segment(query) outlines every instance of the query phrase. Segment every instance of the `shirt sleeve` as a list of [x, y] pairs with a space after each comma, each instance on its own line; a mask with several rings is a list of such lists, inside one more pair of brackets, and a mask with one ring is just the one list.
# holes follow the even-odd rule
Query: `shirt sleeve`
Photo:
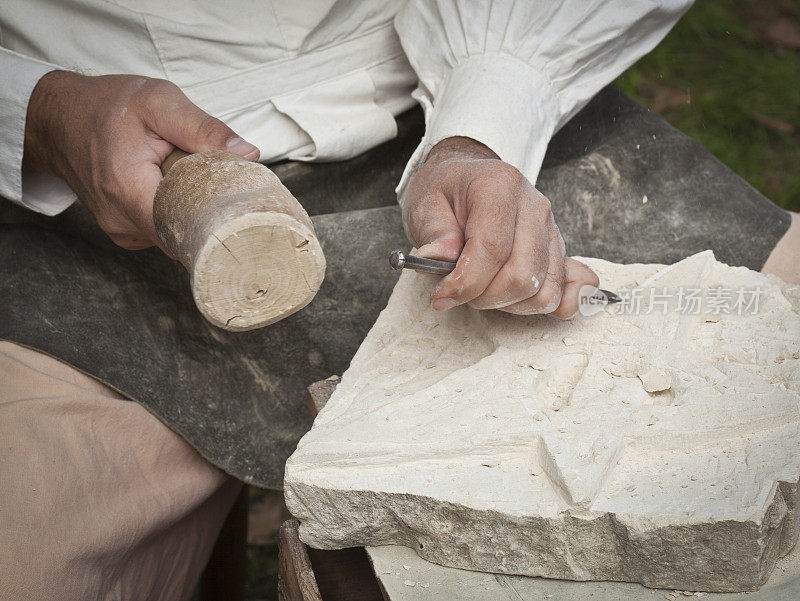
[[0, 78], [4, 84], [0, 86], [0, 196], [41, 213], [53, 215], [62, 211], [75, 200], [75, 195], [63, 181], [51, 175], [34, 172], [23, 171], [22, 164], [27, 108], [31, 93], [41, 77], [58, 67], [29, 58], [4, 48], [0, 47]]
[[550, 137], [598, 92], [642, 56], [654, 48], [689, 7], [694, 0], [543, 0], [474, 2], [470, 0], [409, 0], [394, 20], [404, 50], [420, 81], [414, 95], [425, 111], [426, 134], [407, 166], [397, 190], [400, 194], [414, 170], [436, 143], [450, 136], [471, 137], [492, 149], [501, 159], [515, 166], [535, 184]]

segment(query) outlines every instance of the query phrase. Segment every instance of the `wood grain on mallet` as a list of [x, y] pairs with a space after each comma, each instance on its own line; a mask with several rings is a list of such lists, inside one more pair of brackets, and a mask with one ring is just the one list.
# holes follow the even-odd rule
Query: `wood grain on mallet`
[[193, 297], [200, 311], [212, 323], [227, 330], [244, 331], [268, 325], [286, 317], [305, 307], [314, 297], [324, 279], [325, 259], [311, 221], [304, 209], [269, 169], [231, 153], [214, 151], [189, 155], [176, 150], [164, 163], [165, 175], [155, 194], [154, 218], [158, 235], [167, 250], [184, 265], [191, 275]]

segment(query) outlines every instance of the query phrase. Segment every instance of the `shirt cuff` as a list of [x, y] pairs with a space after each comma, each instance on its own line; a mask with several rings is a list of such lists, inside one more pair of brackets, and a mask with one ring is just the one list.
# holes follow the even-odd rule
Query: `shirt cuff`
[[58, 68], [23, 56], [9, 50], [0, 48], [0, 71], [3, 77], [4, 85], [0, 87], [0, 105], [4, 109], [0, 113], [0, 195], [21, 205], [44, 214], [53, 215], [63, 210], [74, 201], [75, 196], [63, 181], [52, 176], [26, 171], [23, 176], [22, 162], [24, 149], [25, 127], [28, 104], [32, 91], [41, 78], [47, 73]]
[[420, 145], [410, 159], [396, 191], [400, 195], [418, 166], [425, 160], [432, 147], [445, 138], [459, 136], [475, 139], [491, 149], [504, 161], [518, 168], [532, 183], [536, 181], [548, 143], [556, 128], [559, 112], [558, 102], [552, 86], [544, 73], [510, 55], [475, 55], [459, 62], [444, 79], [433, 99], [428, 91], [421, 88], [414, 94], [422, 105], [426, 115], [426, 132]]

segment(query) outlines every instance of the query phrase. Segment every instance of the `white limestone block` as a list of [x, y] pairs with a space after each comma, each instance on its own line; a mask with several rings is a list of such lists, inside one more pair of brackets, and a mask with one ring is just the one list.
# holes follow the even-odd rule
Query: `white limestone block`
[[[480, 312], [464, 306], [438, 314], [427, 301], [436, 277], [404, 272], [389, 302], [359, 350], [339, 386], [287, 463], [285, 481], [286, 505], [301, 522], [300, 538], [313, 547], [330, 549], [364, 545], [403, 545], [438, 564], [474, 570], [577, 580], [621, 580], [657, 587], [704, 591], [754, 591], [766, 580], [778, 559], [794, 547], [800, 527], [796, 512], [800, 474], [800, 288], [746, 269], [721, 265], [708, 250], [671, 266], [614, 264], [587, 258], [606, 288], [627, 293], [631, 302], [564, 322], [547, 316], [515, 316], [497, 311]], [[734, 306], [742, 290], [758, 296], [757, 311]], [[685, 308], [697, 289], [703, 301], [699, 313]]]

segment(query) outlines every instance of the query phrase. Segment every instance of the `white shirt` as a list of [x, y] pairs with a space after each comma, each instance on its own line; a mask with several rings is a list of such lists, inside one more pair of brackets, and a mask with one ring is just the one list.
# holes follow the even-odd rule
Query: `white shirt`
[[450, 136], [467, 136], [482, 142], [535, 183], [548, 142], [554, 133], [601, 89], [658, 43], [691, 4], [690, 0], [328, 0], [2, 0], [0, 22], [0, 195], [40, 212], [53, 216], [76, 199], [64, 182], [48, 175], [22, 172], [25, 116], [31, 91], [42, 76], [56, 67], [91, 74], [128, 73], [171, 79], [197, 104], [260, 148], [262, 162], [281, 160], [329, 161], [349, 159], [397, 135], [394, 117], [419, 101], [425, 110], [426, 132], [397, 189], [436, 143]]

